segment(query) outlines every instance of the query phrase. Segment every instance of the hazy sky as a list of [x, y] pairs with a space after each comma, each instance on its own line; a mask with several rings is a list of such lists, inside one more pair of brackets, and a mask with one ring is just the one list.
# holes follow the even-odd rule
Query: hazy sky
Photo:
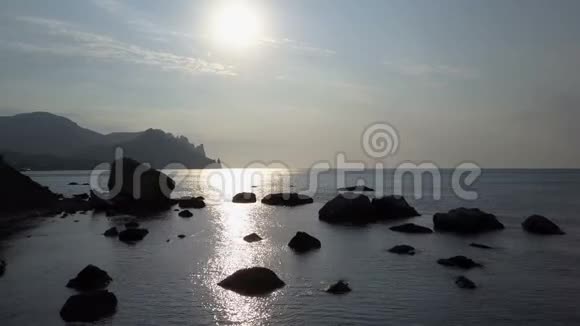
[[[4, 0], [0, 2], [0, 111], [3, 115], [33, 111], [47, 111], [64, 115], [98, 132], [135, 131], [153, 127], [187, 136], [195, 144], [202, 142], [211, 157], [220, 157], [226, 164], [239, 166], [255, 160], [282, 160], [292, 167], [306, 167], [316, 161], [333, 159], [336, 152], [345, 152], [350, 160], [368, 160], [360, 145], [363, 129], [374, 122], [387, 121], [399, 131], [399, 151], [388, 163], [432, 161], [447, 168], [469, 160], [486, 167], [580, 167], [579, 135], [580, 102], [580, 1], [488, 1], [415, 1], [355, 1], [329, 0], [245, 1], [242, 7], [260, 22], [249, 45], [239, 48], [215, 39], [218, 16], [232, 6], [231, 1], [151, 0]], [[238, 30], [226, 35], [236, 41]]]

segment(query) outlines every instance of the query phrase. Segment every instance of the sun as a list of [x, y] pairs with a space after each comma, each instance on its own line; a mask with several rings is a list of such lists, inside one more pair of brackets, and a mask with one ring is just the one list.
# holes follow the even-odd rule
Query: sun
[[262, 21], [258, 12], [247, 4], [240, 2], [236, 2], [227, 4], [217, 10], [212, 23], [212, 38], [221, 45], [229, 48], [242, 49], [250, 47], [258, 43], [261, 37], [262, 31]]

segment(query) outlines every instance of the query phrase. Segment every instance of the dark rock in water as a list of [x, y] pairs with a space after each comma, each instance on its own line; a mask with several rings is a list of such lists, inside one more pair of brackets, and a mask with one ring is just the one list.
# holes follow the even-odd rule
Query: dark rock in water
[[465, 276], [458, 276], [455, 281], [455, 283], [459, 288], [468, 289], [473, 289], [477, 288], [476, 284]]
[[174, 211], [179, 212], [181, 210], [177, 208], [175, 209], [174, 210]]
[[463, 234], [467, 234], [485, 232], [504, 229], [504, 225], [498, 221], [494, 215], [482, 211], [476, 208], [471, 209], [465, 208], [459, 208], [448, 211], [448, 213], [436, 213], [433, 218], [434, 225], [436, 230], [453, 232]]
[[194, 214], [190, 211], [188, 210], [184, 210], [178, 213], [179, 218], [180, 217], [187, 218], [193, 217]]
[[73, 198], [84, 200], [88, 200], [89, 198], [89, 194], [85, 193], [81, 193], [79, 194], [75, 194], [74, 193]]
[[538, 215], [532, 215], [525, 220], [522, 224], [523, 229], [528, 232], [536, 234], [547, 235], [561, 235], [566, 234], [560, 228], [560, 227], [546, 217]]
[[256, 196], [254, 193], [244, 192], [236, 194], [233, 198], [232, 201], [232, 202], [237, 203], [254, 203], [257, 201]]
[[285, 283], [272, 271], [266, 268], [260, 267], [251, 267], [253, 268], [242, 269], [237, 271], [220, 282], [218, 284], [219, 286], [243, 295], [252, 296], [265, 295], [285, 286]]
[[263, 240], [259, 235], [255, 233], [251, 233], [243, 238], [243, 240], [250, 243], [259, 241]]
[[386, 196], [381, 198], [376, 198], [372, 200], [372, 205], [376, 215], [377, 219], [382, 220], [405, 218], [420, 216], [416, 209], [409, 205], [405, 198], [401, 196]]
[[58, 204], [59, 199], [58, 195], [53, 193], [47, 188], [40, 185], [7, 164], [0, 155], [0, 179], [3, 185], [0, 189], [0, 211], [5, 212], [28, 211], [26, 210], [37, 209], [50, 208]]
[[0, 276], [1, 278], [4, 274], [6, 270], [6, 265], [7, 265], [5, 261], [4, 260], [0, 260]]
[[471, 243], [469, 246], [477, 248], [486, 249], [494, 249], [493, 247], [482, 244], [476, 243]]
[[401, 225], [390, 227], [390, 230], [399, 232], [408, 233], [417, 233], [421, 234], [432, 233], [434, 232], [430, 229], [426, 227], [417, 225], [412, 223], [406, 223]]
[[119, 233], [116, 227], [111, 227], [103, 233], [104, 236], [109, 237], [117, 237]]
[[74, 220], [74, 223], [78, 223], [80, 221], [78, 220]]
[[192, 209], [200, 209], [206, 207], [206, 205], [204, 201], [204, 198], [200, 196], [201, 197], [184, 197], [178, 200], [178, 204], [180, 208], [185, 209], [187, 208]]
[[94, 322], [114, 314], [117, 306], [117, 297], [112, 293], [105, 290], [98, 291], [82, 294], [74, 295], [69, 298], [61, 309], [60, 314], [61, 318], [66, 322]]
[[186, 237], [184, 234], [181, 234], [177, 236], [179, 237], [177, 238], [182, 239]]
[[264, 197], [261, 201], [264, 204], [278, 206], [296, 206], [308, 204], [313, 203], [313, 199], [308, 196], [296, 193], [278, 193], [274, 194], [270, 194]]
[[344, 294], [352, 291], [348, 283], [344, 282], [343, 280], [339, 280], [338, 282], [334, 284], [327, 288], [326, 292], [328, 293], [335, 294]]
[[76, 182], [69, 182], [68, 185], [73, 185], [75, 186], [80, 185]]
[[91, 184], [89, 183], [84, 183], [81, 185], [85, 186], [89, 186]]
[[90, 192], [89, 199], [88, 201], [92, 209], [94, 209], [98, 211], [109, 210], [112, 208], [112, 202], [109, 201], [105, 199], [105, 198], [109, 197], [105, 194], [104, 194], [91, 190]]
[[125, 227], [129, 229], [130, 228], [138, 228], [140, 226], [138, 222], [134, 221], [130, 221], [130, 222], [125, 223]]
[[438, 264], [451, 267], [456, 267], [464, 269], [470, 269], [476, 267], [484, 267], [480, 264], [475, 262], [471, 259], [464, 256], [456, 256], [446, 259], [439, 259], [437, 262]]
[[297, 232], [295, 236], [291, 240], [288, 245], [290, 248], [299, 253], [303, 253], [312, 250], [321, 248], [321, 242], [314, 237], [304, 232]]
[[367, 192], [372, 192], [376, 190], [363, 185], [358, 185], [356, 186], [352, 186], [340, 188], [337, 190], [342, 191], [350, 191]]
[[166, 175], [139, 162], [129, 158], [123, 158], [114, 161], [112, 165], [108, 185], [110, 192], [116, 195], [111, 199], [116, 205], [129, 208], [134, 207], [141, 209], [167, 209], [171, 204], [170, 194], [175, 187], [175, 182]]
[[143, 240], [145, 236], [149, 233], [148, 230], [144, 229], [135, 228], [131, 228], [121, 231], [119, 234], [119, 240], [125, 242], [134, 242]]
[[340, 194], [325, 204], [318, 212], [319, 220], [331, 223], [365, 224], [372, 222], [374, 219], [373, 209], [370, 201], [368, 197], [363, 195], [352, 193], [347, 193], [343, 194]]
[[407, 245], [397, 245], [388, 250], [388, 251], [392, 253], [410, 255], [414, 255], [415, 253], [415, 248], [411, 246]]
[[88, 265], [73, 279], [72, 279], [67, 283], [67, 287], [82, 291], [88, 291], [100, 289], [105, 288], [112, 280], [108, 273], [93, 265]]

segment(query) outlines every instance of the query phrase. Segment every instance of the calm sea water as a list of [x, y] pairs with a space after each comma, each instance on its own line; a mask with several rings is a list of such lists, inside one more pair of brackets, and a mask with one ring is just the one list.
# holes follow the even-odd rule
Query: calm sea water
[[[128, 245], [101, 235], [108, 227], [121, 225], [130, 218], [122, 216], [108, 218], [100, 214], [75, 215], [65, 219], [45, 218], [35, 227], [14, 235], [0, 244], [0, 256], [8, 262], [7, 272], [0, 280], [0, 325], [62, 325], [58, 311], [73, 291], [65, 287], [66, 282], [89, 263], [107, 270], [114, 280], [109, 287], [119, 298], [118, 312], [98, 324], [107, 325], [494, 325], [499, 324], [580, 325], [580, 235], [580, 170], [490, 170], [484, 172], [472, 189], [479, 193], [479, 200], [467, 201], [457, 198], [451, 189], [449, 172], [443, 172], [440, 201], [432, 199], [433, 187], [426, 182], [422, 200], [414, 198], [410, 182], [403, 188], [408, 199], [423, 215], [408, 221], [432, 227], [432, 214], [461, 206], [478, 207], [497, 215], [507, 228], [503, 231], [476, 236], [464, 237], [447, 234], [409, 235], [390, 231], [388, 223], [359, 227], [333, 226], [318, 221], [317, 213], [324, 202], [336, 195], [336, 178], [334, 172], [320, 175], [314, 204], [294, 208], [212, 201], [206, 208], [194, 211], [194, 218], [180, 219], [174, 211], [145, 219], [141, 222], [151, 233], [137, 245]], [[226, 174], [225, 178], [211, 176], [212, 182], [206, 183], [208, 171], [178, 171], [178, 177], [184, 180], [175, 192], [175, 196], [195, 194], [208, 197], [224, 187], [226, 197], [239, 190], [255, 191], [259, 197], [276, 190], [306, 190], [310, 183], [305, 170], [291, 171], [288, 181], [273, 170], [259, 170], [264, 180], [235, 186], [239, 171], [211, 172]], [[216, 283], [239, 268], [263, 265], [275, 271], [288, 285], [266, 297], [244, 297], [218, 287]], [[68, 186], [69, 182], [88, 182], [86, 172], [46, 172], [30, 174], [34, 179], [55, 191], [69, 195], [89, 191], [87, 186]], [[564, 236], [542, 237], [525, 234], [519, 225], [525, 217], [535, 213], [552, 218], [568, 233]], [[321, 250], [297, 256], [286, 245], [296, 231], [305, 231], [322, 240]], [[464, 272], [436, 265], [436, 259], [463, 254], [485, 264], [485, 268]], [[338, 279], [347, 279], [354, 291], [341, 297], [324, 293], [324, 288]], [[395, 244], [411, 244], [419, 250], [416, 256], [397, 256], [384, 251]], [[455, 286], [453, 277], [464, 274], [480, 285], [476, 291], [461, 290]], [[373, 188], [375, 171], [347, 175], [348, 184], [362, 177]], [[253, 231], [266, 240], [248, 245], [241, 238]], [[386, 193], [393, 191], [392, 175], [388, 170], [382, 179]], [[484, 250], [468, 247], [471, 241], [496, 246], [498, 250]], [[188, 235], [184, 240], [177, 239], [178, 234]]]

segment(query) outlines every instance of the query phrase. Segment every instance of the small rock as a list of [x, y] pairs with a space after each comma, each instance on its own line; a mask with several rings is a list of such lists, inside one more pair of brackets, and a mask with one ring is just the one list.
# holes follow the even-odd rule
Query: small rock
[[178, 200], [178, 204], [180, 208], [185, 209], [200, 209], [206, 207], [206, 205], [204, 201], [204, 198], [200, 196], [196, 197], [184, 197]]
[[458, 276], [455, 281], [455, 283], [459, 288], [468, 289], [473, 289], [477, 288], [476, 284], [465, 276]]
[[69, 182], [68, 185], [75, 186], [80, 185], [76, 182]]
[[338, 191], [350, 191], [367, 192], [372, 192], [376, 190], [363, 185], [358, 185], [356, 186], [352, 186], [340, 188], [339, 187]]
[[135, 228], [131, 228], [121, 231], [119, 234], [119, 240], [125, 242], [134, 242], [143, 240], [145, 236], [149, 233], [148, 230], [144, 229]]
[[116, 227], [112, 227], [108, 229], [102, 234], [106, 237], [117, 237], [119, 233]]
[[263, 240], [259, 235], [255, 233], [251, 233], [243, 238], [243, 240], [250, 243], [259, 241]]
[[193, 217], [193, 213], [190, 211], [188, 210], [184, 210], [178, 213], [179, 218], [180, 217], [187, 218]]
[[532, 215], [525, 220], [522, 224], [523, 229], [528, 232], [536, 234], [547, 235], [561, 235], [565, 234], [560, 228], [559, 226], [547, 218], [543, 216], [537, 215]]
[[6, 266], [7, 266], [6, 262], [4, 260], [0, 260], [0, 277], [3, 276], [6, 270]]
[[492, 247], [487, 245], [476, 243], [471, 243], [469, 246], [482, 249], [495, 249]]
[[278, 193], [274, 194], [270, 194], [264, 197], [261, 201], [264, 204], [276, 206], [290, 206], [290, 207], [308, 204], [313, 203], [313, 199], [310, 197], [302, 194], [294, 193]]
[[78, 220], [74, 220], [75, 223], [78, 223], [80, 221]]
[[265, 295], [285, 286], [285, 284], [272, 270], [262, 267], [251, 267], [253, 268], [240, 269], [217, 284], [224, 288], [240, 294], [250, 296]]
[[397, 245], [388, 250], [388, 251], [392, 253], [410, 255], [414, 255], [415, 253], [415, 248], [411, 246], [407, 245]]
[[237, 203], [254, 203], [257, 201], [256, 196], [254, 193], [244, 192], [236, 194], [232, 199], [232, 202]]
[[474, 262], [473, 260], [464, 256], [456, 256], [446, 259], [439, 259], [437, 262], [438, 264], [451, 267], [456, 267], [464, 269], [470, 269], [476, 267], [483, 267], [482, 264]]
[[447, 213], [436, 213], [433, 217], [434, 228], [439, 231], [455, 232], [461, 234], [469, 234], [494, 231], [504, 229], [504, 225], [498, 221], [495, 215], [487, 213], [476, 208], [465, 208], [452, 209]]
[[423, 234], [432, 233], [434, 232], [430, 229], [426, 227], [417, 225], [412, 223], [406, 223], [401, 225], [390, 227], [390, 230], [398, 232], [408, 233]]
[[88, 291], [100, 289], [105, 288], [112, 280], [108, 273], [93, 265], [88, 265], [73, 279], [69, 280], [66, 286], [78, 290], [84, 291]]
[[105, 290], [98, 291], [82, 294], [74, 295], [69, 298], [61, 309], [60, 314], [61, 318], [66, 322], [94, 322], [114, 314], [117, 306], [117, 297], [112, 293]]
[[179, 234], [181, 235], [178, 235], [179, 240], [180, 239], [184, 239], [186, 236], [183, 234]]
[[343, 280], [339, 280], [338, 282], [330, 286], [330, 287], [325, 291], [332, 294], [344, 294], [352, 291], [348, 283], [344, 282]]
[[304, 253], [311, 250], [321, 248], [321, 242], [314, 237], [304, 232], [297, 232], [295, 236], [291, 240], [288, 245], [290, 248], [299, 253]]
[[396, 219], [409, 218], [413, 217], [420, 216], [416, 209], [409, 204], [404, 197], [400, 196], [394, 196], [392, 195], [379, 198], [374, 198], [372, 201], [372, 205], [378, 220], [389, 220]]

